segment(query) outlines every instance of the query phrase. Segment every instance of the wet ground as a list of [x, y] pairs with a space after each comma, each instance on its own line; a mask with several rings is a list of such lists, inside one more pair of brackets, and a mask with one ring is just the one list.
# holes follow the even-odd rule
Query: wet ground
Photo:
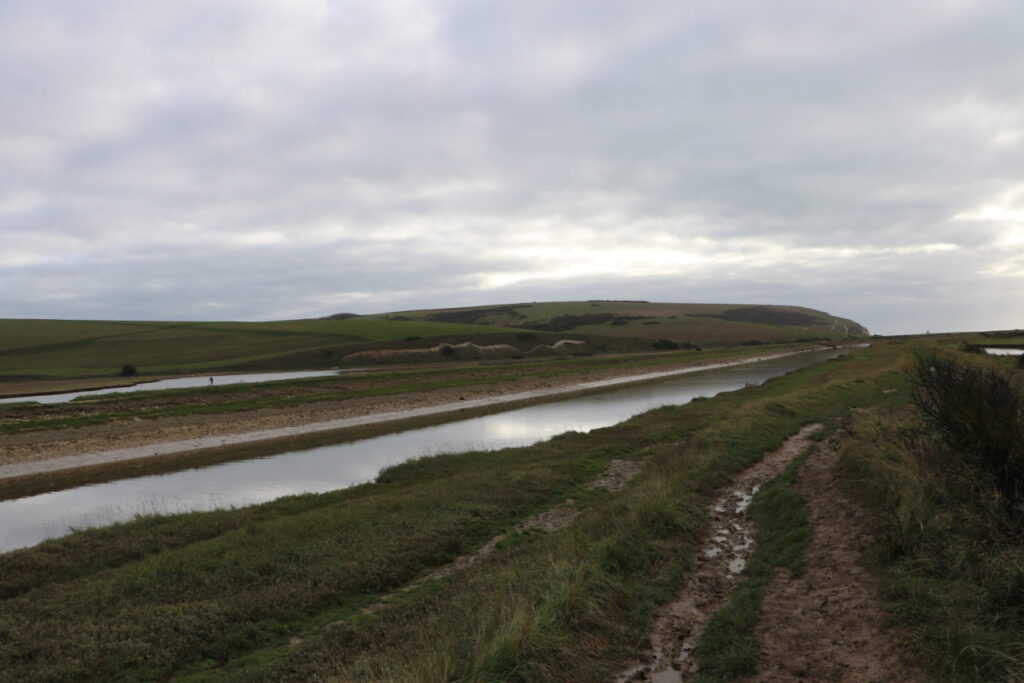
[[822, 426], [813, 423], [804, 427], [775, 451], [765, 455], [761, 461], [738, 475], [734, 482], [710, 506], [711, 531], [707, 541], [698, 553], [696, 567], [675, 599], [660, 609], [650, 636], [650, 646], [642, 661], [623, 672], [616, 678], [616, 682], [643, 681], [655, 683], [671, 683], [688, 680], [696, 673], [696, 663], [692, 655], [708, 618], [726, 601], [753, 551], [754, 525], [746, 516], [746, 510], [757, 490], [780, 474], [791, 461], [813, 443], [809, 437]]

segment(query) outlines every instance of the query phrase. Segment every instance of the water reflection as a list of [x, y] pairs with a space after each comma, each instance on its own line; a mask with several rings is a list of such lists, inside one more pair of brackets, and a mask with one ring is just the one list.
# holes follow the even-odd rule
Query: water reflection
[[837, 356], [841, 351], [810, 352], [671, 378], [650, 383], [616, 388], [605, 392], [351, 442], [160, 475], [122, 480], [40, 495], [0, 503], [0, 517], [5, 523], [0, 535], [0, 551], [28, 546], [50, 537], [62, 535], [70, 527], [98, 526], [129, 519], [139, 514], [168, 513], [249, 505], [292, 494], [328, 491], [374, 480], [380, 469], [418, 456], [447, 452], [494, 449], [531, 444], [569, 430], [585, 431], [614, 424], [660, 405], [686, 403], [697, 397], [704, 397], [761, 383], [772, 377]]
[[225, 385], [276, 381], [305, 378], [330, 376], [354, 370], [332, 370], [328, 371], [306, 371], [238, 374], [234, 375], [194, 376], [152, 381], [124, 387], [117, 387], [52, 394], [16, 397], [0, 399], [0, 403], [30, 402], [47, 403], [61, 403], [70, 401], [81, 396], [173, 389], [190, 388], [214, 385], [219, 386]]
[[1024, 354], [1024, 349], [1009, 348], [1003, 347], [986, 347], [985, 349], [986, 353], [993, 355], [1020, 355]]

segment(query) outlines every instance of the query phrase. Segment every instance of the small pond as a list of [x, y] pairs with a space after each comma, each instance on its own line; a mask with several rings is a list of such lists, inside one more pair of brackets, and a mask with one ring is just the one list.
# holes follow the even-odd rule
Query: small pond
[[985, 352], [992, 355], [1020, 355], [1024, 354], [1024, 349], [1017, 348], [997, 347], [986, 347]]

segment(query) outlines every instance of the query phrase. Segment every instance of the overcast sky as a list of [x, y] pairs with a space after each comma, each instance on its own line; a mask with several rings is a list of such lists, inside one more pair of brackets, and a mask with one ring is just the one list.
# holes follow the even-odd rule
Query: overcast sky
[[1024, 4], [1018, 1], [888, 0], [884, 3], [800, 1], [410, 0], [178, 0], [174, 2], [3, 0], [0, 17], [0, 317], [262, 320], [534, 300], [605, 299], [805, 305], [852, 318], [879, 333], [1024, 327]]

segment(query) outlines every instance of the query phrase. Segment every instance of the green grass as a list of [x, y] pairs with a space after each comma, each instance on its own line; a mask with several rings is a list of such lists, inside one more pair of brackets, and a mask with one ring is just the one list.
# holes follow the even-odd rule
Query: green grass
[[[298, 680], [332, 676], [360, 680], [434, 680], [445, 677], [484, 680], [595, 680], [619, 668], [643, 637], [655, 606], [669, 598], [682, 579], [704, 524], [702, 507], [715, 490], [806, 422], [820, 420], [877, 397], [876, 387], [851, 378], [885, 371], [891, 361], [885, 352], [871, 348], [857, 359], [826, 363], [759, 386], [681, 407], [666, 407], [592, 434], [570, 433], [530, 448], [422, 459], [387, 471], [377, 483], [331, 494], [295, 497], [240, 510], [149, 518], [111, 528], [86, 531], [0, 557], [0, 668], [13, 678], [96, 680], [163, 678], [192, 673], [207, 679]], [[571, 529], [551, 534], [530, 534], [452, 580], [432, 582], [373, 615], [360, 614], [358, 607], [477, 546], [532, 512], [570, 496], [579, 500], [584, 512]], [[649, 456], [653, 458], [644, 473], [620, 494], [586, 493], [579, 488], [614, 458]], [[293, 634], [305, 637], [300, 647], [286, 646]]]
[[144, 373], [152, 374], [177, 370], [184, 371], [228, 367], [317, 350], [337, 350], [350, 346], [412, 337], [461, 340], [468, 336], [510, 331], [495, 327], [415, 321], [393, 321], [365, 318], [342, 320], [315, 320], [256, 323], [139, 322], [32, 320], [0, 320], [0, 375], [64, 376], [114, 374], [126, 363], [133, 363]]
[[[676, 304], [628, 302], [551, 302], [485, 308], [479, 316], [465, 310], [418, 311], [341, 319], [247, 322], [96, 321], [9, 319], [0, 320], [0, 378], [112, 376], [125, 364], [133, 364], [145, 375], [242, 368], [283, 369], [333, 366], [353, 351], [389, 348], [429, 347], [441, 342], [511, 343], [521, 348], [530, 346], [521, 328], [550, 323], [562, 316], [600, 315], [617, 318], [601, 324], [573, 323], [545, 334], [536, 330], [528, 333], [535, 343], [551, 343], [566, 333], [590, 335], [588, 352], [649, 351], [651, 342], [658, 339], [705, 344], [776, 343], [818, 339], [843, 341], [847, 334], [832, 329], [834, 324], [856, 324], [812, 309], [788, 306], [752, 307], [718, 304]], [[744, 309], [763, 314], [798, 316], [798, 320], [775, 325], [770, 320], [744, 321], [724, 318]], [[430, 316], [456, 311], [456, 317], [445, 322], [432, 321]]]
[[[863, 412], [854, 416], [851, 438], [843, 445], [838, 470], [847, 489], [875, 511], [880, 531], [873, 555], [891, 621], [905, 629], [911, 644], [927, 662], [938, 679], [956, 681], [1018, 681], [1024, 678], [1024, 544], [1017, 513], [1007, 507], [1000, 483], [985, 471], [988, 464], [950, 446], [934, 419], [926, 421], [910, 402], [908, 389], [901, 407]], [[996, 359], [960, 354], [956, 362], [976, 369], [985, 366], [1001, 373], [1005, 366]]]

